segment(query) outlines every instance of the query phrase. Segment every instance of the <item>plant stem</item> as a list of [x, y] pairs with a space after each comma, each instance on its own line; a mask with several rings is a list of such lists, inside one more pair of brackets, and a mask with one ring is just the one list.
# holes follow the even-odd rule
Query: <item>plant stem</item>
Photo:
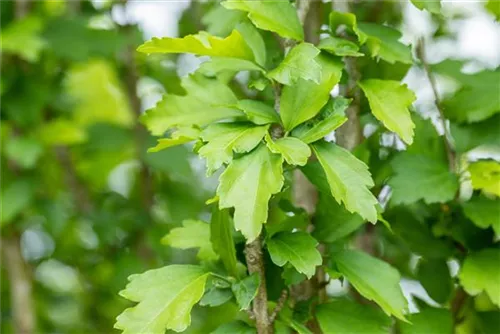
[[15, 235], [2, 237], [1, 242], [2, 253], [5, 267], [9, 278], [10, 284], [11, 305], [13, 317], [14, 332], [21, 334], [30, 334], [35, 333], [35, 323], [34, 304], [32, 296], [32, 282], [28, 268], [22, 256], [20, 244], [20, 235], [14, 234]]
[[445, 148], [447, 155], [449, 166], [451, 172], [456, 172], [456, 155], [449, 140], [452, 138], [446, 123], [446, 119], [442, 108], [436, 81], [434, 76], [426, 59], [425, 52], [425, 42], [423, 38], [420, 38], [417, 47], [417, 56], [421, 61], [432, 89], [434, 97], [434, 102], [439, 112], [440, 119], [444, 132], [443, 140]]

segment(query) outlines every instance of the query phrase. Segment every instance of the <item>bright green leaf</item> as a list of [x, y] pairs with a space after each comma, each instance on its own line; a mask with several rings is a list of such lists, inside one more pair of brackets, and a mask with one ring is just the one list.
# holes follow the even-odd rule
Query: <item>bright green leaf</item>
[[0, 36], [2, 52], [15, 54], [20, 56], [23, 59], [29, 62], [37, 62], [41, 53], [46, 47], [46, 41], [40, 36], [43, 28], [43, 20], [38, 17], [31, 16], [20, 20], [14, 21], [10, 25], [3, 27]]
[[209, 126], [201, 132], [201, 136], [204, 142], [208, 143], [199, 149], [199, 155], [207, 159], [207, 174], [211, 174], [223, 165], [231, 162], [233, 157], [233, 152], [238, 153], [242, 153], [249, 152], [259, 144], [267, 132], [268, 126], [254, 126], [253, 124], [241, 123], [217, 123]]
[[[248, 46], [252, 49], [254, 56], [255, 62], [261, 66], [265, 66], [266, 62], [266, 47], [263, 39], [260, 33], [248, 20], [244, 20], [236, 26], [236, 30], [240, 32]], [[229, 12], [233, 13], [236, 11], [231, 11]]]
[[196, 128], [192, 127], [185, 127], [183, 128], [179, 128], [174, 132], [172, 133], [171, 138], [163, 138], [159, 139], [156, 146], [148, 149], [148, 152], [152, 153], [157, 152], [175, 146], [190, 142], [198, 138], [200, 134], [200, 130]]
[[322, 76], [320, 84], [318, 85], [311, 81], [300, 79], [294, 84], [283, 88], [281, 97], [280, 114], [286, 131], [290, 131], [298, 125], [316, 116], [321, 109], [328, 101], [330, 97], [330, 93], [333, 88], [340, 80], [342, 72], [342, 64], [337, 60], [326, 55], [320, 54], [316, 59], [322, 68]]
[[400, 204], [410, 204], [423, 199], [425, 203], [444, 203], [454, 198], [459, 186], [458, 177], [449, 171], [447, 164], [423, 155], [415, 155], [404, 152], [399, 154], [392, 160], [391, 165], [394, 171], [394, 175], [389, 179], [388, 183], [392, 189], [391, 203], [395, 205]]
[[367, 166], [361, 161], [356, 158], [348, 151], [333, 143], [321, 142], [317, 142], [312, 145], [313, 149], [317, 156], [319, 161], [325, 172], [331, 191], [331, 193], [338, 203], [343, 203], [349, 212], [356, 213], [373, 223], [377, 222], [377, 213], [375, 205], [379, 203], [369, 190], [374, 184]]
[[364, 56], [364, 54], [359, 52], [359, 48], [357, 44], [348, 40], [340, 38], [334, 37], [328, 37], [321, 40], [318, 45], [318, 48], [334, 55], [343, 57], [347, 56], [348, 57], [357, 57]]
[[234, 277], [238, 277], [237, 265], [236, 252], [233, 240], [233, 223], [227, 209], [220, 210], [215, 206], [213, 207], [210, 225], [210, 239], [215, 251], [220, 257], [228, 273]]
[[288, 137], [280, 138], [275, 141], [272, 140], [268, 133], [266, 136], [266, 141], [267, 145], [271, 152], [282, 155], [286, 162], [291, 165], [298, 165], [302, 166], [306, 164], [311, 154], [311, 151], [308, 145], [303, 142], [299, 139], [292, 137]]
[[316, 247], [318, 243], [315, 239], [305, 232], [281, 232], [276, 234], [266, 242], [269, 253], [273, 262], [279, 266], [283, 266], [288, 262], [299, 272], [304, 274], [310, 278], [315, 274], [316, 267], [322, 264], [322, 257]]
[[244, 115], [239, 111], [226, 106], [237, 104], [237, 98], [229, 87], [217, 80], [211, 79], [196, 74], [183, 78], [182, 83], [183, 88], [187, 91], [186, 95], [178, 95], [166, 94], [160, 102], [153, 108], [147, 111], [141, 118], [141, 120], [151, 132], [154, 136], [159, 136], [164, 134], [164, 132], [174, 127], [189, 127], [195, 125], [202, 127], [218, 120], [237, 117]]
[[235, 207], [234, 220], [236, 229], [242, 231], [248, 242], [253, 241], [259, 234], [262, 228], [262, 224], [267, 221], [268, 211], [268, 202], [272, 195], [278, 193], [281, 189], [283, 185], [283, 181], [282, 160], [281, 156], [271, 153], [266, 146], [261, 144], [258, 148], [246, 155], [233, 161], [222, 174], [219, 179], [220, 183], [217, 189], [217, 194], [220, 198], [219, 207], [224, 208]]
[[309, 144], [323, 138], [346, 122], [347, 118], [344, 112], [349, 105], [351, 100], [340, 97], [329, 100], [327, 104], [315, 118], [300, 125], [293, 130], [292, 135]]
[[23, 180], [19, 180], [9, 184], [2, 184], [1, 191], [1, 203], [0, 226], [2, 226], [9, 222], [24, 210], [30, 204], [34, 197], [35, 193], [35, 185], [28, 180], [24, 179]]
[[245, 18], [245, 14], [241, 12], [229, 10], [220, 5], [216, 5], [210, 10], [202, 17], [201, 21], [206, 27], [207, 32], [213, 35], [220, 36], [220, 37], [229, 35], [236, 26], [240, 22]]
[[485, 7], [496, 19], [498, 22], [500, 19], [500, 2], [499, 2], [496, 0], [488, 0], [485, 5]]
[[197, 256], [200, 260], [212, 261], [218, 259], [218, 255], [214, 252], [210, 238], [210, 225], [202, 221], [192, 220], [185, 220], [182, 227], [178, 227], [171, 230], [166, 236], [162, 238], [162, 244], [175, 248], [184, 249], [195, 248], [199, 248]]
[[297, 82], [300, 79], [313, 81], [317, 84], [320, 84], [322, 67], [316, 62], [315, 58], [321, 52], [315, 46], [309, 43], [301, 43], [291, 49], [279, 66], [268, 73], [267, 76], [285, 85], [290, 85]]
[[244, 112], [248, 119], [255, 124], [260, 125], [268, 124], [273, 123], [280, 123], [279, 117], [274, 108], [260, 101], [246, 99], [238, 101], [236, 107]]
[[384, 311], [387, 315], [393, 315], [401, 320], [405, 320], [403, 312], [407, 306], [407, 302], [399, 285], [400, 279], [400, 275], [398, 271], [385, 262], [359, 251], [347, 250], [333, 256], [338, 269], [345, 277], [356, 289], [364, 297], [377, 303]]
[[359, 83], [367, 98], [373, 115], [383, 123], [386, 128], [398, 134], [404, 142], [411, 146], [413, 140], [414, 128], [415, 126], [411, 118], [408, 108], [416, 99], [415, 95], [405, 84], [401, 85], [398, 81], [370, 79]]
[[190, 53], [198, 55], [217, 57], [238, 58], [253, 61], [254, 59], [253, 52], [248, 46], [240, 32], [235, 29], [229, 36], [223, 39], [209, 34], [205, 32], [201, 32], [196, 35], [189, 35], [182, 38], [171, 38], [167, 37], [161, 38], [154, 38], [138, 47], [137, 51], [145, 53]]
[[221, 3], [225, 8], [248, 12], [248, 17], [258, 28], [278, 33], [281, 36], [287, 38], [292, 38], [296, 40], [303, 40], [304, 36], [302, 27], [298, 18], [295, 7], [289, 1], [264, 1], [242, 0], [229, 0]]
[[468, 169], [471, 175], [472, 185], [474, 189], [480, 189], [486, 193], [492, 194], [500, 197], [500, 163], [496, 161], [486, 161], [478, 161], [470, 164]]
[[355, 15], [351, 13], [344, 12], [340, 12], [332, 11], [329, 16], [329, 22], [330, 28], [333, 34], [337, 33], [339, 26], [345, 25], [349, 29], [355, 33], [359, 40], [360, 44], [364, 44], [368, 36], [362, 31], [358, 29], [357, 19]]
[[420, 282], [432, 299], [438, 303], [445, 304], [450, 298], [453, 288], [453, 283], [447, 263], [445, 259], [428, 259], [420, 258], [417, 268], [417, 277]]
[[257, 71], [264, 72], [264, 69], [252, 62], [244, 59], [233, 58], [217, 57], [205, 62], [200, 65], [199, 72], [207, 76], [215, 76], [224, 71], [232, 71], [236, 72], [241, 71]]
[[260, 284], [260, 279], [259, 274], [255, 273], [247, 277], [242, 280], [232, 284], [231, 288], [236, 299], [239, 305], [241, 310], [249, 309], [251, 301], [254, 299], [257, 294], [258, 289]]
[[56, 119], [45, 123], [40, 127], [38, 131], [38, 135], [40, 139], [44, 144], [49, 145], [72, 145], [82, 143], [87, 140], [87, 134], [83, 128], [77, 124], [69, 120], [61, 119]]
[[43, 148], [40, 142], [33, 138], [23, 137], [11, 137], [6, 141], [5, 146], [5, 151], [4, 153], [6, 157], [20, 166], [20, 167], [29, 169], [35, 167], [38, 160], [43, 153]]
[[411, 314], [408, 319], [410, 323], [400, 323], [401, 334], [427, 334], [431, 333], [440, 334], [447, 334], [454, 333], [454, 329], [453, 318], [450, 310], [427, 307], [416, 314]]
[[500, 201], [498, 198], [490, 199], [484, 196], [477, 196], [462, 204], [463, 209], [466, 216], [477, 226], [484, 229], [491, 226], [497, 235], [500, 235]]
[[391, 319], [378, 310], [368, 305], [362, 305], [350, 300], [342, 300], [341, 299], [325, 304], [319, 305], [317, 309], [316, 314], [318, 321], [323, 333], [334, 334], [345, 334], [350, 333], [363, 334], [387, 334], [391, 325]]
[[440, 0], [411, 0], [414, 6], [421, 10], [426, 10], [431, 13], [436, 14], [440, 14], [441, 10], [441, 4]]
[[500, 306], [500, 266], [498, 265], [500, 262], [500, 250], [495, 248], [496, 249], [484, 249], [476, 253], [469, 254], [465, 259], [460, 272], [458, 276], [461, 284], [467, 293], [474, 296], [480, 294], [484, 290], [495, 305]]
[[119, 293], [123, 297], [139, 303], [136, 307], [127, 309], [117, 317], [115, 328], [122, 330], [124, 334], [135, 334], [140, 333], [163, 334], [167, 328], [181, 333], [190, 325], [191, 321], [190, 313], [193, 306], [202, 298], [206, 281], [209, 275], [200, 266], [186, 265], [171, 265], [158, 269], [150, 270], [141, 274], [136, 274], [129, 277], [130, 282], [125, 289]]

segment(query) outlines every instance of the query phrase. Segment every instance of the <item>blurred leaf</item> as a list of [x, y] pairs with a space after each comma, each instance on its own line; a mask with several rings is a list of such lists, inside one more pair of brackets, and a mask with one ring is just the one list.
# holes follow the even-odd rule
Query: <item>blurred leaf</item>
[[408, 320], [412, 323], [400, 323], [401, 333], [404, 334], [426, 334], [430, 333], [441, 334], [450, 334], [454, 333], [453, 317], [450, 310], [428, 307], [415, 314], [411, 314]]
[[280, 138], [275, 141], [272, 140], [269, 134], [266, 134], [266, 142], [268, 147], [270, 151], [277, 154], [281, 154], [287, 163], [291, 165], [298, 165], [302, 166], [307, 163], [308, 159], [311, 155], [311, 151], [308, 145], [301, 141], [300, 139], [292, 137], [288, 137]]
[[249, 309], [251, 301], [256, 297], [259, 287], [260, 283], [260, 279], [259, 274], [255, 273], [250, 276], [246, 277], [240, 281], [232, 284], [231, 288], [241, 310], [245, 310]]
[[171, 265], [158, 269], [150, 270], [141, 274], [136, 274], [129, 277], [130, 282], [125, 289], [120, 292], [121, 296], [139, 304], [132, 308], [127, 309], [117, 317], [115, 328], [122, 330], [124, 334], [134, 334], [143, 332], [163, 334], [166, 329], [172, 329], [178, 332], [184, 331], [190, 324], [191, 320], [190, 313], [193, 305], [201, 299], [204, 291], [205, 283], [209, 275], [201, 267], [190, 265]]
[[420, 282], [432, 299], [438, 303], [445, 304], [450, 298], [453, 288], [453, 283], [446, 260], [427, 260], [422, 258], [419, 261], [417, 268], [417, 277]]
[[358, 23], [358, 30], [362, 31], [367, 37], [366, 44], [370, 52], [372, 57], [378, 57], [392, 64], [399, 62], [407, 64], [411, 64], [413, 63], [411, 51], [410, 47], [398, 41], [402, 38], [402, 34], [397, 30], [387, 26], [371, 23]]
[[162, 243], [171, 247], [183, 249], [195, 248], [199, 248], [197, 255], [198, 258], [203, 261], [213, 261], [218, 259], [218, 255], [213, 251], [212, 244], [210, 241], [210, 225], [202, 221], [192, 220], [185, 220], [182, 227], [172, 229], [167, 235], [162, 238]]
[[328, 101], [330, 97], [330, 93], [334, 86], [340, 81], [342, 64], [326, 55], [319, 55], [316, 59], [322, 68], [320, 85], [318, 85], [311, 81], [300, 79], [294, 84], [283, 88], [281, 99], [280, 111], [280, 115], [282, 119], [285, 130], [290, 131], [298, 125], [314, 117]]
[[358, 214], [373, 223], [377, 222], [377, 212], [375, 206], [378, 202], [377, 200], [369, 190], [374, 184], [367, 166], [361, 161], [356, 158], [348, 151], [332, 143], [322, 142], [316, 142], [312, 147], [319, 161], [325, 172], [332, 195], [338, 203], [343, 203], [348, 211]]
[[234, 277], [238, 277], [236, 252], [233, 239], [233, 231], [234, 229], [232, 220], [227, 209], [220, 210], [215, 205], [212, 211], [212, 215], [210, 225], [210, 240], [215, 251], [220, 257], [228, 273]]
[[295, 83], [300, 79], [312, 81], [317, 84], [320, 84], [321, 76], [321, 67], [315, 60], [316, 56], [318, 56], [320, 52], [315, 46], [309, 43], [301, 43], [292, 48], [281, 63], [274, 69], [267, 74], [268, 77], [285, 85], [290, 85]]
[[254, 57], [252, 50], [248, 46], [239, 31], [233, 30], [229, 36], [223, 39], [209, 34], [205, 32], [201, 32], [196, 35], [189, 35], [182, 38], [171, 38], [167, 37], [161, 38], [154, 38], [138, 47], [137, 51], [145, 53], [190, 53], [198, 55], [202, 55], [216, 57], [223, 57], [243, 59], [253, 61]]
[[273, 2], [257, 2], [250, 0], [230, 0], [222, 2], [223, 6], [228, 9], [240, 10], [248, 13], [248, 17], [258, 28], [275, 32], [281, 36], [287, 38], [292, 38], [296, 40], [303, 40], [304, 37], [303, 30], [297, 15], [296, 10], [292, 4], [287, 1]]
[[315, 272], [316, 266], [321, 265], [322, 261], [321, 255], [316, 248], [318, 242], [308, 234], [304, 232], [281, 232], [274, 235], [267, 242], [267, 247], [273, 262], [277, 265], [282, 267], [288, 262], [299, 272], [304, 274], [309, 278], [313, 276]]
[[268, 201], [272, 195], [279, 192], [283, 185], [282, 158], [278, 155], [272, 154], [265, 145], [261, 144], [258, 148], [246, 155], [238, 159], [233, 160], [220, 177], [217, 193], [220, 199], [219, 204], [220, 209], [224, 208], [235, 207], [234, 221], [236, 229], [241, 231], [249, 243], [253, 241], [259, 234], [262, 228], [262, 224], [267, 221], [268, 211]]
[[488, 0], [485, 4], [485, 8], [492, 14], [493, 14], [497, 21], [500, 20], [500, 2], [499, 2], [495, 0]]
[[0, 226], [3, 226], [13, 220], [19, 214], [29, 206], [33, 199], [35, 194], [36, 185], [28, 179], [21, 179], [8, 184], [2, 183], [1, 192], [1, 213]]
[[202, 18], [201, 22], [207, 27], [207, 32], [213, 35], [224, 37], [229, 35], [239, 22], [245, 18], [245, 14], [241, 12], [229, 10], [220, 5], [221, 4], [216, 3], [213, 8], [206, 13]]
[[474, 189], [481, 189], [486, 193], [493, 194], [500, 197], [500, 163], [494, 161], [490, 161], [482, 160], [470, 164], [468, 169], [471, 175], [472, 185]]
[[498, 131], [498, 124], [500, 124], [500, 115], [499, 115], [481, 122], [477, 122], [472, 124], [462, 125], [454, 123], [450, 123], [450, 129], [451, 135], [454, 141], [456, 151], [460, 153], [464, 153], [477, 147], [483, 146], [482, 147], [494, 146], [500, 147], [500, 131]]
[[400, 275], [398, 271], [385, 262], [359, 251], [350, 250], [346, 250], [333, 256], [338, 269], [362, 296], [377, 303], [384, 311], [387, 315], [393, 315], [399, 319], [405, 320], [403, 312], [407, 307], [407, 302], [399, 285], [400, 279]]
[[46, 41], [42, 38], [41, 34], [43, 27], [43, 22], [41, 18], [34, 16], [29, 16], [20, 20], [13, 22], [5, 28], [2, 27], [2, 31], [0, 36], [1, 42], [1, 48], [2, 52], [14, 54], [29, 62], [36, 62], [39, 60], [41, 52], [46, 48]]
[[484, 229], [491, 226], [497, 235], [500, 235], [500, 201], [498, 198], [490, 199], [484, 196], [473, 197], [473, 198], [466, 202], [462, 203], [462, 205], [465, 215], [477, 226]]
[[87, 140], [87, 133], [77, 124], [68, 120], [64, 119], [57, 119], [44, 123], [38, 130], [38, 134], [42, 142], [46, 145], [52, 146], [61, 145], [72, 145], [82, 143]]
[[421, 10], [426, 10], [431, 13], [436, 14], [440, 14], [441, 10], [441, 4], [440, 0], [411, 0], [414, 6]]
[[37, 161], [43, 153], [43, 148], [39, 141], [33, 138], [25, 137], [11, 137], [5, 144], [5, 156], [23, 168], [30, 169], [36, 166]]
[[324, 333], [335, 334], [355, 333], [376, 334], [384, 334], [388, 333], [391, 323], [391, 319], [378, 310], [368, 305], [362, 305], [352, 301], [339, 299], [325, 304], [319, 305], [316, 314], [320, 327]]
[[372, 113], [378, 119], [390, 130], [397, 133], [407, 145], [411, 145], [413, 141], [413, 130], [415, 126], [412, 121], [408, 108], [416, 99], [415, 94], [404, 85], [397, 81], [369, 79], [358, 83], [360, 87], [364, 92], [369, 102]]
[[465, 259], [462, 267], [458, 276], [461, 284], [467, 293], [474, 296], [479, 294], [484, 290], [495, 305], [500, 306], [500, 268], [498, 264], [500, 260], [500, 249], [484, 249], [478, 252], [469, 254]]
[[219, 327], [214, 331], [210, 334], [256, 334], [257, 332], [255, 328], [251, 327], [244, 322], [238, 320], [236, 321], [224, 324]]

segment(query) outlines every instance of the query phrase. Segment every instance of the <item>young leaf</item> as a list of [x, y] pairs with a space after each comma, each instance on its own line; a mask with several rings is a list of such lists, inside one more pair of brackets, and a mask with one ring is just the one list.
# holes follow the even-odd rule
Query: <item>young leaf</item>
[[239, 31], [234, 30], [229, 36], [223, 39], [209, 34], [205, 32], [201, 32], [196, 35], [188, 35], [182, 38], [171, 38], [167, 37], [161, 38], [154, 38], [138, 47], [137, 51], [145, 53], [191, 53], [196, 55], [200, 55], [216, 57], [220, 57], [237, 58], [252, 61], [255, 59], [252, 51], [248, 46]]
[[220, 183], [217, 189], [217, 194], [219, 197], [219, 207], [224, 208], [235, 207], [234, 221], [236, 230], [241, 230], [248, 242], [253, 241], [259, 234], [262, 228], [262, 224], [267, 221], [268, 209], [268, 202], [271, 196], [279, 192], [283, 185], [282, 158], [278, 155], [271, 153], [266, 146], [261, 144], [258, 148], [246, 155], [233, 161], [222, 174], [219, 179]]
[[238, 277], [236, 252], [233, 240], [233, 223], [227, 209], [223, 210], [219, 210], [215, 205], [212, 211], [212, 215], [210, 225], [210, 237], [214, 250], [220, 257], [228, 273], [234, 277]]
[[473, 198], [467, 202], [462, 203], [462, 205], [465, 215], [477, 226], [484, 229], [491, 226], [497, 235], [500, 235], [500, 201], [498, 198], [490, 199], [484, 196], [473, 197]]
[[[263, 39], [261, 35], [257, 29], [248, 20], [244, 20], [236, 26], [236, 30], [240, 32], [248, 46], [252, 49], [254, 56], [255, 62], [261, 66], [265, 66], [266, 62], [266, 47]], [[236, 11], [229, 11], [233, 13]]]
[[254, 100], [244, 99], [246, 100], [239, 100], [236, 107], [244, 112], [248, 119], [255, 124], [260, 125], [275, 123], [281, 123], [278, 115], [274, 108], [260, 101]]
[[288, 262], [299, 272], [304, 274], [310, 278], [314, 275], [316, 267], [317, 266], [322, 264], [322, 256], [316, 248], [318, 242], [306, 232], [281, 232], [276, 234], [267, 241], [267, 247], [272, 260], [277, 266], [283, 266]]
[[307, 122], [300, 125], [293, 130], [292, 135], [298, 138], [308, 144], [321, 139], [339, 127], [347, 121], [347, 118], [344, 112], [349, 105], [351, 100], [340, 97], [329, 100], [327, 104], [318, 115], [317, 117]]
[[344, 12], [340, 12], [332, 11], [329, 16], [329, 22], [330, 28], [333, 34], [337, 33], [338, 26], [345, 25], [349, 29], [356, 34], [361, 45], [366, 42], [367, 36], [364, 32], [358, 29], [357, 19], [355, 15], [351, 13]]
[[500, 261], [500, 249], [484, 249], [478, 252], [470, 254], [466, 257], [460, 272], [458, 276], [461, 284], [467, 293], [474, 296], [479, 294], [484, 290], [495, 305], [500, 306], [500, 266], [497, 265]]
[[316, 56], [321, 52], [315, 46], [309, 43], [301, 43], [291, 49], [279, 66], [268, 73], [267, 76], [285, 85], [290, 85], [297, 82], [298, 79], [309, 80], [319, 84], [321, 79], [321, 67], [315, 60]]
[[220, 72], [227, 71], [232, 71], [236, 72], [241, 71], [257, 71], [264, 72], [265, 70], [259, 66], [252, 62], [244, 59], [221, 57], [217, 57], [205, 62], [200, 65], [199, 72], [207, 76], [217, 76]]
[[479, 189], [487, 193], [495, 195], [500, 197], [500, 163], [493, 161], [488, 161], [482, 160], [470, 164], [468, 169], [471, 175], [472, 185], [474, 189]]
[[403, 311], [407, 306], [407, 302], [399, 285], [400, 279], [400, 275], [398, 271], [385, 262], [359, 251], [350, 250], [346, 250], [334, 255], [334, 260], [338, 269], [355, 288], [362, 295], [366, 298], [373, 301], [379, 305], [386, 314], [393, 315], [401, 320], [405, 320]]
[[1, 42], [1, 49], [3, 53], [10, 53], [18, 55], [21, 58], [32, 63], [37, 62], [41, 53], [47, 46], [47, 42], [42, 38], [41, 34], [43, 29], [43, 20], [38, 17], [33, 16], [14, 21], [9, 25], [3, 28], [0, 36]]
[[[458, 189], [459, 184], [457, 176], [449, 171], [448, 166], [443, 162], [428, 157], [423, 155], [414, 155], [407, 152], [401, 152], [391, 162], [394, 174], [388, 182], [392, 189], [391, 203], [395, 205], [400, 204], [410, 204], [422, 199], [428, 204], [433, 203], [444, 203], [453, 199]], [[411, 193], [407, 189], [412, 189]], [[433, 192], [428, 190], [433, 188]]]
[[369, 190], [374, 184], [367, 166], [361, 161], [356, 158], [348, 151], [332, 143], [322, 142], [318, 142], [311, 145], [317, 156], [319, 161], [325, 172], [331, 191], [331, 193], [338, 203], [342, 202], [348, 211], [356, 213], [373, 223], [377, 222], [377, 213], [375, 205], [379, 203]]
[[210, 225], [202, 221], [192, 220], [185, 220], [182, 227], [178, 227], [173, 229], [165, 236], [161, 240], [162, 244], [181, 249], [199, 248], [197, 256], [200, 260], [212, 261], [218, 259], [218, 255], [214, 251], [210, 239]]
[[413, 63], [411, 51], [410, 47], [398, 41], [403, 35], [397, 30], [387, 26], [371, 23], [358, 23], [358, 29], [364, 33], [367, 37], [366, 43], [372, 57], [378, 57], [392, 64], [399, 62], [406, 64], [411, 64]]
[[171, 138], [165, 138], [159, 139], [157, 145], [148, 149], [150, 153], [158, 152], [164, 149], [175, 146], [190, 142], [196, 139], [200, 136], [200, 129], [193, 127], [184, 127], [178, 129], [174, 132], [172, 134]]
[[390, 130], [397, 133], [403, 141], [410, 145], [412, 144], [415, 125], [412, 120], [408, 108], [416, 99], [415, 94], [404, 85], [402, 85], [397, 81], [370, 79], [359, 83], [359, 85], [364, 92], [369, 102], [372, 113], [378, 119]]
[[426, 307], [418, 313], [409, 315], [409, 323], [400, 323], [401, 334], [416, 334], [439, 333], [454, 333], [453, 317], [450, 310], [430, 307]]
[[199, 74], [194, 74], [182, 79], [182, 87], [187, 91], [187, 95], [178, 95], [166, 94], [160, 102], [154, 107], [141, 116], [141, 120], [151, 133], [156, 136], [163, 135], [164, 132], [174, 127], [189, 127], [195, 125], [202, 127], [215, 121], [228, 118], [238, 117], [243, 115], [240, 111], [225, 106], [237, 104], [237, 98], [228, 86], [217, 80], [207, 78]]
[[304, 39], [304, 35], [303, 30], [297, 15], [295, 7], [289, 1], [264, 1], [242, 0], [229, 0], [221, 3], [225, 8], [248, 12], [249, 19], [259, 28], [263, 30], [267, 30], [278, 33], [282, 37], [295, 39], [300, 41]]
[[426, 10], [431, 13], [436, 14], [440, 14], [441, 10], [441, 4], [440, 0], [411, 0], [414, 6], [421, 10]]
[[238, 282], [232, 284], [231, 288], [236, 299], [239, 305], [241, 310], [249, 309], [251, 301], [254, 299], [257, 294], [258, 289], [260, 284], [260, 279], [259, 274], [255, 273], [249, 276]]
[[429, 295], [433, 300], [441, 304], [445, 304], [450, 298], [453, 288], [453, 282], [446, 260], [442, 259], [433, 259], [427, 260], [422, 257], [419, 261], [417, 269], [417, 277], [418, 279]]
[[130, 276], [128, 285], [119, 294], [124, 297], [139, 304], [132, 308], [127, 309], [117, 317], [115, 328], [122, 330], [124, 334], [148, 333], [155, 334], [164, 334], [166, 329], [171, 329], [177, 332], [183, 332], [190, 324], [191, 320], [190, 313], [192, 308], [201, 298], [204, 292], [205, 284], [209, 275], [202, 267], [190, 265], [171, 265], [158, 269], [150, 270], [144, 273]]
[[250, 151], [258, 145], [267, 132], [268, 126], [253, 126], [252, 124], [240, 123], [214, 123], [201, 132], [202, 141], [209, 142], [199, 149], [199, 155], [207, 159], [207, 174], [211, 174], [223, 165], [232, 161], [233, 151], [237, 153], [244, 153]]
[[323, 333], [334, 334], [356, 333], [377, 334], [387, 334], [391, 325], [391, 319], [380, 311], [368, 305], [362, 305], [353, 301], [340, 299], [326, 304], [319, 305], [317, 309], [316, 314], [319, 324]]
[[318, 45], [318, 48], [334, 55], [343, 57], [347, 56], [348, 57], [357, 57], [364, 56], [364, 54], [359, 52], [359, 48], [357, 44], [345, 39], [334, 37], [328, 37], [321, 40]]
[[286, 162], [291, 165], [298, 165], [302, 166], [306, 164], [311, 154], [311, 151], [308, 145], [303, 142], [299, 139], [292, 137], [286, 137], [278, 139], [275, 141], [273, 141], [269, 134], [266, 134], [266, 141], [267, 145], [271, 152], [282, 155]]
[[298, 125], [314, 117], [328, 101], [330, 97], [330, 93], [333, 88], [340, 80], [342, 72], [342, 64], [337, 60], [327, 55], [319, 54], [316, 59], [321, 66], [322, 70], [321, 74], [322, 76], [320, 84], [318, 85], [311, 81], [300, 79], [294, 84], [283, 88], [281, 99], [280, 114], [286, 131], [290, 131]]

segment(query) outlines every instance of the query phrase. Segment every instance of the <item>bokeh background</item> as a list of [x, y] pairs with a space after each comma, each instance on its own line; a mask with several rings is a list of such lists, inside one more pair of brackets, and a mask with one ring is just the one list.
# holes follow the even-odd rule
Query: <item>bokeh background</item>
[[[135, 52], [136, 47], [153, 36], [182, 36], [202, 30], [224, 36], [229, 24], [213, 13], [216, 3], [208, 1], [87, 1], [22, 0], [0, 2], [1, 51], [1, 221], [2, 249], [0, 329], [2, 333], [14, 333], [12, 302], [22, 302], [23, 321], [34, 324], [38, 333], [111, 333], [115, 317], [131, 304], [118, 295], [129, 275], [171, 263], [188, 263], [194, 261], [195, 252], [176, 251], [161, 244], [161, 237], [185, 219], [210, 217], [205, 201], [213, 196], [218, 176], [205, 177], [204, 162], [192, 154], [189, 146], [176, 147], [157, 153], [145, 153], [155, 143], [138, 121], [138, 116], [156, 103], [164, 92], [183, 94], [179, 79], [193, 71], [206, 59], [188, 55], [143, 55]], [[417, 9], [407, 1], [369, 1], [355, 4], [368, 10], [378, 5], [390, 24], [399, 27], [403, 33], [402, 41], [411, 45], [423, 37], [427, 43], [427, 58], [432, 64], [448, 59], [463, 60], [465, 73], [497, 68], [500, 64], [500, 24], [496, 19], [500, 4], [494, 1], [443, 1], [442, 18]], [[423, 72], [416, 67], [409, 70], [404, 80], [419, 97], [414, 107], [427, 118], [437, 118], [431, 88]], [[423, 288], [406, 274], [402, 284], [409, 300], [414, 295], [429, 301]], [[208, 321], [201, 306], [195, 309], [193, 331], [205, 332], [200, 324], [218, 321], [212, 314]], [[500, 157], [500, 152], [484, 147], [468, 153], [473, 157]], [[456, 89], [452, 81], [438, 76], [438, 88], [443, 95]], [[238, 75], [232, 87], [237, 91], [248, 81], [248, 75]], [[345, 289], [336, 280], [328, 288], [331, 294], [341, 294]], [[393, 146], [395, 138], [389, 134], [382, 136], [382, 145]], [[237, 311], [226, 305], [216, 311], [223, 313]]]

